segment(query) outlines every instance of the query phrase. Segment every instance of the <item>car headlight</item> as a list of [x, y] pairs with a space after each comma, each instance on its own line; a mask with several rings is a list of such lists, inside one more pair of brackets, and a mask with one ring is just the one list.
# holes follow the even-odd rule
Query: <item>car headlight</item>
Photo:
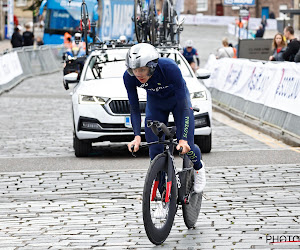
[[191, 93], [191, 99], [192, 99], [207, 100], [207, 96], [205, 91], [198, 91], [200, 92], [195, 92]]
[[79, 104], [96, 104], [103, 105], [105, 104], [107, 100], [105, 98], [97, 96], [80, 95], [79, 96]]

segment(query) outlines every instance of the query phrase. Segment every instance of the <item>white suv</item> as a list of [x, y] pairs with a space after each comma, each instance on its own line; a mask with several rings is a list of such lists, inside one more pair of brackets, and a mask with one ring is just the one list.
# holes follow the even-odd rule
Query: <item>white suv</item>
[[[129, 47], [111, 48], [94, 50], [87, 59], [83, 68], [79, 81], [77, 81], [78, 73], [70, 73], [64, 77], [65, 84], [73, 83], [77, 83], [73, 90], [72, 99], [72, 104], [74, 127], [74, 140], [73, 144], [76, 157], [88, 156], [92, 149], [92, 143], [108, 141], [113, 142], [128, 142], [132, 140], [134, 136], [130, 120], [130, 107], [125, 86], [123, 82], [123, 75], [126, 69], [125, 64], [125, 57]], [[195, 113], [195, 143], [199, 145], [202, 152], [210, 152], [211, 148], [211, 137], [212, 103], [210, 93], [202, 83], [195, 75], [187, 62], [178, 50], [171, 48], [158, 48], [160, 55], [171, 58], [176, 61], [181, 70], [191, 95], [192, 106], [201, 110]], [[138, 92], [142, 117], [142, 126], [144, 126], [146, 101], [146, 92], [143, 88], [138, 88]], [[169, 126], [174, 124], [172, 115], [169, 116]], [[206, 78], [210, 75], [206, 74], [201, 78]], [[142, 137], [144, 134], [143, 127], [142, 129]]]

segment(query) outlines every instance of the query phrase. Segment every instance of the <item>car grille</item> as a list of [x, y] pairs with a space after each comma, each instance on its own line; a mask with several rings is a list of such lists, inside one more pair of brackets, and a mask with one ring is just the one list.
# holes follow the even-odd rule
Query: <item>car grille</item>
[[[109, 106], [111, 110], [114, 114], [130, 114], [130, 105], [128, 100], [112, 100], [109, 104]], [[142, 114], [145, 114], [146, 104], [146, 102], [139, 102], [140, 110]]]

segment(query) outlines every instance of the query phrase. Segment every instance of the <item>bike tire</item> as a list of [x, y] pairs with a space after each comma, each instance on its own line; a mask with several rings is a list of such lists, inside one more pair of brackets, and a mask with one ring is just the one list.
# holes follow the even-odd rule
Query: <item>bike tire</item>
[[136, 38], [139, 44], [140, 43], [143, 41], [143, 27], [142, 23], [143, 21], [142, 19], [144, 18], [142, 14], [142, 5], [141, 0], [135, 0], [134, 7], [134, 18], [135, 32]]
[[175, 22], [176, 11], [175, 10], [171, 11], [173, 12], [171, 15], [171, 20], [169, 29], [170, 35], [170, 39], [172, 44], [174, 45], [176, 43], [175, 38], [175, 34], [174, 30]]
[[[187, 176], [186, 180], [187, 190], [191, 190], [192, 192], [189, 199], [189, 203], [187, 204], [183, 204], [182, 207], [183, 216], [185, 225], [189, 229], [194, 227], [196, 223], [197, 222], [201, 207], [202, 201], [202, 191], [201, 193], [197, 193], [193, 192], [194, 178], [194, 172], [195, 171], [191, 170], [191, 174]], [[190, 161], [190, 166], [192, 166], [192, 164]]]
[[169, 33], [168, 28], [168, 23], [170, 22], [169, 13], [169, 3], [167, 0], [163, 2], [163, 42], [169, 41], [168, 40]]
[[149, 22], [150, 26], [149, 33], [150, 43], [153, 45], [157, 44], [156, 43], [156, 35], [157, 37], [156, 26], [157, 28], [156, 22], [154, 6], [154, 1], [152, 0], [149, 6]]
[[[153, 186], [156, 179], [159, 174], [165, 176], [168, 170], [167, 163], [167, 156], [163, 153], [156, 156], [152, 162], [148, 170], [145, 181], [143, 193], [143, 204], [142, 202], [144, 227], [147, 235], [149, 239], [153, 244], [158, 245], [162, 244], [166, 240], [171, 230], [177, 208], [177, 185], [175, 175], [173, 172], [171, 191], [169, 204], [167, 203], [164, 204], [164, 195], [163, 197], [165, 187], [163, 186], [157, 188], [156, 194], [155, 198], [158, 200], [151, 201]], [[167, 214], [164, 219], [160, 218], [158, 219], [154, 217], [156, 210], [152, 209], [152, 205], [154, 205], [157, 203], [167, 207], [166, 210], [168, 209]], [[159, 183], [163, 184], [163, 180]], [[159, 202], [159, 197], [161, 199]], [[161, 221], [164, 220], [164, 222]]]
[[84, 4], [82, 4], [82, 23], [84, 27], [83, 31], [83, 35], [86, 46], [86, 55], [90, 54], [89, 53], [88, 46], [87, 36], [88, 30], [87, 31], [88, 27], [88, 19], [87, 14], [88, 16], [87, 10], [87, 6]]

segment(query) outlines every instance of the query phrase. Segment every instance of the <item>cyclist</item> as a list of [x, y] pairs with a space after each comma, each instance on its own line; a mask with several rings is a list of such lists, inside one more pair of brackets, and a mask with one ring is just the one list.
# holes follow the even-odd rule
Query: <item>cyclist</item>
[[127, 43], [127, 39], [125, 35], [121, 35], [119, 38], [120, 43], [122, 44], [126, 44]]
[[[204, 164], [201, 159], [201, 153], [199, 147], [194, 144], [194, 117], [190, 99], [190, 95], [180, 70], [176, 63], [172, 59], [166, 58], [159, 58], [158, 52], [151, 44], [141, 43], [131, 47], [126, 56], [126, 65], [127, 69], [124, 74], [123, 79], [127, 91], [131, 109], [131, 121], [135, 136], [133, 141], [128, 144], [128, 150], [132, 152], [131, 148], [134, 144], [134, 152], [138, 151], [141, 141], [141, 115], [139, 107], [139, 101], [137, 91], [137, 87], [143, 88], [147, 91], [146, 124], [148, 120], [157, 120], [167, 125], [169, 114], [172, 111], [177, 129], [177, 137], [178, 141], [177, 150], [183, 147], [182, 154], [187, 154], [193, 163], [195, 176], [194, 188], [195, 192], [199, 193], [203, 190], [206, 183]], [[163, 151], [163, 145], [158, 144], [149, 146], [149, 150], [151, 161], [157, 155]], [[157, 141], [157, 136], [145, 125], [145, 134], [147, 142]]]
[[194, 72], [198, 69], [200, 65], [200, 60], [197, 51], [193, 46], [193, 41], [191, 40], [187, 40], [185, 44], [185, 47], [182, 54], [184, 54], [183, 55], [190, 65]]

